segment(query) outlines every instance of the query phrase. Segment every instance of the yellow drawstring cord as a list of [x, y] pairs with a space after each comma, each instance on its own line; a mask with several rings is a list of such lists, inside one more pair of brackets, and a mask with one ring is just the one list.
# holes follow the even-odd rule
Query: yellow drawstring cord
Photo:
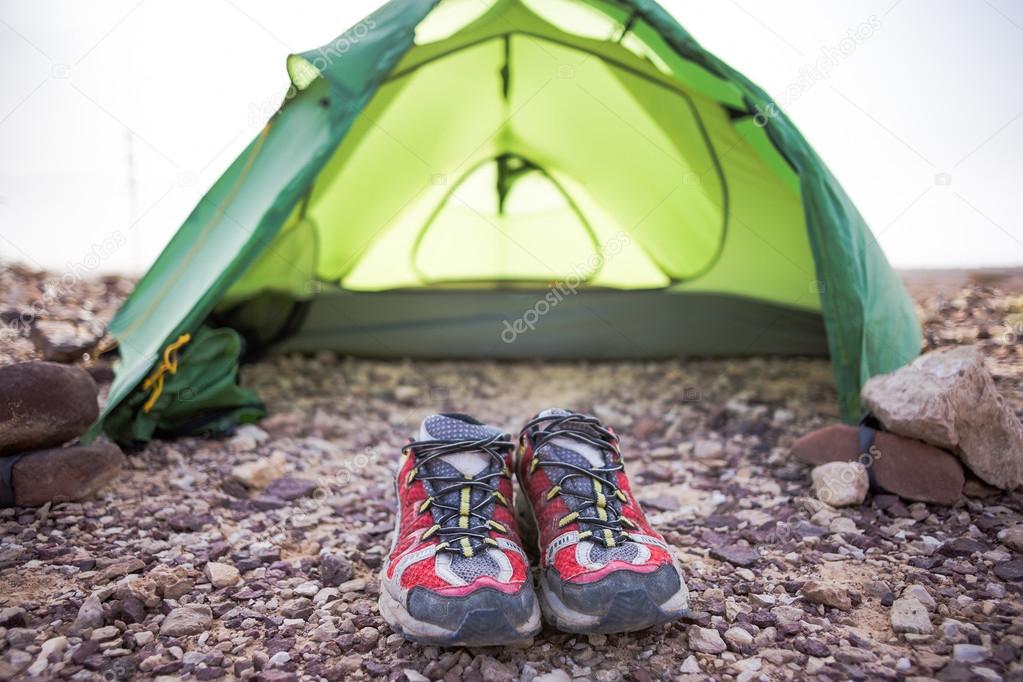
[[162, 393], [166, 374], [176, 374], [178, 366], [177, 351], [191, 340], [190, 334], [184, 333], [176, 341], [168, 345], [164, 350], [162, 362], [143, 383], [143, 390], [153, 390], [143, 407], [143, 413], [149, 413]]

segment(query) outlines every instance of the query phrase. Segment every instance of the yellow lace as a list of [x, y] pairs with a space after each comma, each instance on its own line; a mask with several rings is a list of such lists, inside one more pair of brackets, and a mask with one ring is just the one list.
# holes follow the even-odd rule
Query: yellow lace
[[143, 389], [152, 391], [149, 397], [143, 406], [143, 413], [149, 413], [162, 393], [166, 374], [176, 374], [178, 366], [178, 350], [191, 340], [190, 334], [184, 333], [176, 341], [170, 344], [164, 349], [162, 361], [148, 378], [143, 382]]

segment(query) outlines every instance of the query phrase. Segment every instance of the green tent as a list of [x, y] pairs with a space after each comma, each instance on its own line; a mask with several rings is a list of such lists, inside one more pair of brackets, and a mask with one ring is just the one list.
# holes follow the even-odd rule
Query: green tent
[[859, 213], [803, 137], [763, 90], [698, 45], [672, 17], [651, 0], [393, 0], [326, 46], [288, 58], [292, 87], [280, 109], [199, 203], [111, 323], [121, 358], [104, 417], [135, 392], [135, 405], [171, 370], [170, 355], [204, 324], [238, 330], [252, 350], [310, 351], [324, 349], [364, 356], [446, 358], [652, 358], [682, 355], [802, 354], [831, 356], [845, 418], [857, 417], [859, 387], [873, 374], [892, 370], [919, 354], [920, 338], [914, 308]]

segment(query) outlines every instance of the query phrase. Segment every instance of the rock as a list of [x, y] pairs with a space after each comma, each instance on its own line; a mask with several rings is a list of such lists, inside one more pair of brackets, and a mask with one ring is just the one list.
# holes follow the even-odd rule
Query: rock
[[44, 360], [65, 363], [77, 361], [87, 352], [96, 346], [103, 333], [102, 329], [94, 326], [66, 320], [37, 320], [32, 326], [30, 337], [36, 347], [42, 354]]
[[267, 511], [281, 509], [287, 506], [287, 502], [280, 498], [270, 495], [260, 495], [252, 500], [253, 507], [261, 511]]
[[852, 602], [847, 590], [839, 586], [827, 583], [815, 581], [806, 581], [801, 590], [803, 596], [810, 602], [842, 610], [851, 610]]
[[856, 534], [860, 532], [854, 520], [847, 517], [838, 517], [833, 519], [829, 525], [829, 530], [831, 533], [842, 534]]
[[855, 665], [854, 664], [872, 663], [877, 660], [877, 655], [866, 649], [862, 649], [849, 646], [838, 648], [833, 654], [835, 658], [838, 662]]
[[224, 669], [218, 666], [211, 666], [195, 670], [194, 674], [197, 680], [204, 681], [218, 679], [224, 676], [226, 672]]
[[977, 663], [983, 661], [988, 657], [988, 653], [984, 646], [964, 643], [958, 643], [953, 646], [953, 659], [956, 661], [971, 663]]
[[280, 667], [285, 665], [291, 661], [291, 655], [285, 651], [279, 651], [270, 656], [267, 662], [268, 667]]
[[[699, 663], [694, 655], [689, 655], [682, 664], [679, 671], [683, 674], [698, 674], [702, 673]], [[571, 679], [566, 676], [566, 680]]]
[[263, 489], [273, 481], [283, 476], [286, 463], [286, 458], [283, 452], [277, 451], [268, 457], [261, 458], [255, 461], [242, 463], [232, 468], [231, 477], [251, 489]]
[[834, 424], [811, 432], [801, 437], [792, 445], [791, 454], [802, 462], [815, 466], [837, 461], [858, 462], [872, 469], [878, 487], [906, 499], [948, 505], [954, 504], [963, 494], [965, 477], [962, 464], [955, 455], [922, 441], [883, 431], [875, 433], [873, 444], [868, 453], [861, 454], [859, 440], [859, 428], [844, 424]]
[[90, 639], [100, 641], [105, 641], [113, 638], [119, 635], [120, 631], [116, 626], [110, 625], [112, 626], [105, 626], [94, 629], [90, 636]]
[[411, 668], [402, 669], [402, 672], [407, 682], [430, 682], [429, 678]]
[[752, 645], [753, 641], [753, 637], [748, 631], [741, 627], [735, 626], [727, 630], [724, 635], [724, 639], [730, 644], [737, 649], [741, 649]]
[[1015, 559], [1010, 561], [999, 563], [995, 565], [994, 570], [995, 575], [1004, 580], [1013, 581], [1023, 579], [1023, 559]]
[[360, 578], [349, 580], [337, 585], [337, 590], [339, 594], [344, 594], [352, 592], [364, 592], [367, 586], [367, 580]]
[[340, 594], [336, 588], [325, 587], [318, 591], [313, 598], [313, 603], [317, 606], [321, 606], [337, 598]]
[[966, 478], [963, 490], [963, 495], [971, 498], [980, 499], [989, 499], [1001, 494], [1001, 490], [982, 481], [971, 474]]
[[998, 540], [1007, 547], [1014, 551], [1023, 553], [1023, 525], [1017, 525], [1004, 529], [998, 533]]
[[688, 641], [690, 649], [699, 653], [718, 654], [726, 651], [726, 646], [717, 630], [712, 628], [705, 628], [693, 625], [688, 628]]
[[82, 435], [97, 418], [99, 410], [96, 384], [88, 374], [80, 368], [45, 362], [27, 362], [0, 367], [0, 455], [4, 455], [56, 446]]
[[320, 591], [320, 587], [315, 581], [307, 581], [293, 588], [293, 591], [296, 595], [304, 597], [313, 597]]
[[1023, 426], [998, 392], [979, 352], [974, 347], [963, 346], [933, 351], [891, 374], [875, 376], [868, 381], [861, 392], [864, 403], [889, 431], [918, 439], [955, 452], [979, 478], [996, 487], [1011, 491], [1023, 483]]
[[212, 612], [209, 606], [203, 605], [188, 605], [173, 609], [165, 618], [161, 624], [160, 634], [172, 637], [178, 637], [198, 634], [209, 629], [212, 623]]
[[370, 651], [375, 647], [380, 635], [379, 631], [373, 627], [367, 626], [359, 630], [355, 635], [355, 649], [361, 653], [366, 653]]
[[490, 656], [484, 656], [481, 661], [480, 670], [483, 680], [497, 682], [513, 682], [518, 679], [517, 668], [506, 664]]
[[68, 638], [63, 636], [59, 636], [47, 640], [42, 644], [39, 655], [36, 660], [26, 671], [30, 676], [40, 676], [52, 660], [54, 663], [68, 646]]
[[274, 480], [267, 488], [266, 493], [271, 496], [276, 497], [283, 500], [290, 501], [311, 495], [317, 489], [318, 485], [316, 481], [304, 478], [292, 476], [286, 476]]
[[779, 626], [792, 625], [800, 623], [806, 614], [800, 609], [792, 606], [783, 605], [772, 608], [771, 612], [774, 616]]
[[32, 655], [27, 652], [16, 649], [12, 649], [5, 652], [4, 658], [0, 658], [0, 679], [14, 679], [32, 663], [33, 659]]
[[564, 670], [560, 669], [554, 669], [551, 672], [539, 675], [533, 679], [533, 682], [571, 682], [572, 678], [570, 674]]
[[143, 623], [145, 619], [145, 614], [146, 608], [145, 604], [141, 599], [131, 596], [127, 596], [119, 602], [120, 617], [127, 623]]
[[8, 607], [0, 610], [0, 626], [7, 627], [24, 627], [26, 624], [26, 613], [25, 609], [18, 607]]
[[323, 642], [333, 641], [338, 635], [338, 631], [335, 625], [329, 621], [325, 621], [312, 631], [311, 636], [314, 641]]
[[90, 639], [84, 641], [72, 652], [71, 661], [77, 665], [82, 665], [87, 659], [100, 650], [100, 642], [95, 640]]
[[269, 438], [270, 435], [254, 424], [246, 424], [237, 428], [235, 433], [228, 443], [232, 449], [239, 452], [252, 450]]
[[865, 468], [857, 462], [831, 462], [814, 468], [812, 472], [812, 480], [816, 498], [834, 507], [857, 505], [862, 504], [869, 488], [869, 481]]
[[414, 404], [416, 400], [420, 397], [421, 393], [420, 389], [414, 386], [402, 385], [394, 387], [393, 394], [394, 398], [397, 402], [402, 403], [407, 405]]
[[134, 557], [116, 561], [105, 568], [98, 575], [96, 580], [97, 584], [103, 584], [120, 577], [142, 571], [147, 564], [140, 559]]
[[912, 597], [901, 597], [892, 604], [890, 615], [890, 620], [894, 632], [918, 634], [929, 634], [934, 630], [926, 609], [918, 600]]
[[718, 458], [723, 454], [724, 450], [723, 444], [719, 441], [715, 440], [704, 439], [696, 442], [694, 446], [693, 456], [698, 459], [707, 459]]
[[776, 648], [769, 648], [758, 652], [762, 658], [776, 665], [783, 665], [799, 658], [799, 654], [793, 650]]
[[160, 592], [164, 598], [177, 600], [193, 591], [195, 587], [194, 580], [187, 578], [179, 578], [171, 576], [160, 587]]
[[80, 445], [34, 451], [20, 459], [13, 467], [13, 485], [16, 503], [20, 506], [40, 506], [48, 502], [57, 503], [75, 501], [88, 498], [110, 483], [117, 479], [121, 472], [124, 459], [122, 452], [115, 444], [108, 442], [96, 442], [90, 445]]
[[229, 564], [218, 562], [208, 562], [205, 567], [204, 573], [214, 588], [219, 589], [233, 586], [237, 584], [240, 578], [240, 573], [238, 569]]
[[794, 645], [797, 651], [816, 658], [823, 658], [830, 655], [830, 650], [827, 645], [817, 639], [811, 638], [797, 640]]
[[319, 566], [320, 572], [320, 577], [323, 584], [329, 586], [337, 586], [351, 579], [353, 574], [353, 570], [350, 564], [344, 557], [334, 554], [323, 554], [320, 558]]
[[314, 606], [310, 599], [301, 596], [300, 598], [292, 599], [281, 605], [281, 613], [285, 618], [294, 619], [304, 619], [309, 617], [314, 610]]
[[738, 566], [749, 566], [755, 564], [760, 558], [759, 552], [755, 549], [749, 546], [734, 544], [735, 545], [715, 546], [710, 547], [710, 555]]
[[926, 588], [918, 584], [914, 584], [906, 587], [903, 591], [902, 596], [914, 598], [922, 604], [929, 612], [933, 612], [936, 608], [936, 602]]
[[201, 530], [213, 522], [212, 516], [208, 514], [204, 515], [200, 514], [185, 513], [175, 515], [168, 519], [168, 524], [171, 529], [177, 532], [193, 533]]
[[644, 495], [641, 499], [641, 504], [644, 509], [654, 509], [660, 511], [677, 511], [681, 506], [678, 498], [673, 495], [665, 493], [654, 495]]
[[97, 628], [103, 625], [104, 619], [102, 606], [98, 595], [95, 592], [85, 599], [79, 610], [76, 619], [72, 625], [71, 632], [76, 634], [86, 630]]

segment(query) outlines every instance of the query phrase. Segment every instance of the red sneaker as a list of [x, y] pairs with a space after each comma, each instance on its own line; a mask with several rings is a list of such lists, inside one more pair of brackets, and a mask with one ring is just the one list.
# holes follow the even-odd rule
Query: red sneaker
[[415, 641], [446, 646], [486, 646], [528, 643], [541, 627], [540, 613], [533, 587], [527, 558], [522, 548], [512, 505], [513, 493], [511, 472], [514, 444], [510, 435], [486, 426], [464, 414], [438, 414], [424, 419], [418, 440], [410, 440], [404, 449], [396, 483], [399, 506], [392, 549], [381, 570], [380, 613], [394, 630]]
[[553, 408], [542, 412], [527, 423], [520, 435], [518, 478], [530, 502], [539, 533], [540, 567], [540, 601], [545, 617], [560, 630], [587, 633], [610, 633], [634, 631], [679, 618], [688, 611], [688, 594], [679, 564], [661, 535], [652, 529], [629, 487], [616, 434], [595, 417]]

